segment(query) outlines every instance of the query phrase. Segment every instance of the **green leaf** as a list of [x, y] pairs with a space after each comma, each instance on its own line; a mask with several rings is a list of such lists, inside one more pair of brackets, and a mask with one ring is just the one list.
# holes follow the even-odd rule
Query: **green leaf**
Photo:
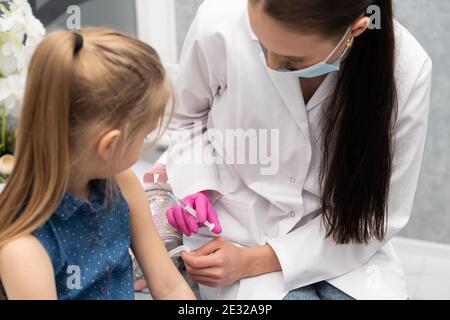
[[8, 11], [6, 7], [7, 6], [4, 6], [0, 1], [0, 11], [4, 13], [6, 13]]
[[0, 156], [7, 154], [9, 154], [13, 155], [15, 150], [15, 140], [16, 140], [14, 127], [8, 128], [8, 125], [6, 119], [6, 109], [4, 106], [0, 105], [0, 114], [1, 112], [0, 123], [1, 127], [0, 128]]

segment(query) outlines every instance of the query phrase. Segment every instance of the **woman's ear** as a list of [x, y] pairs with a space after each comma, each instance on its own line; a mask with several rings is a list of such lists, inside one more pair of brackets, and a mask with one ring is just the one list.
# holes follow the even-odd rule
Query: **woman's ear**
[[353, 25], [351, 29], [351, 33], [352, 37], [356, 38], [362, 34], [369, 28], [371, 20], [370, 17], [364, 17], [366, 16], [359, 18]]
[[121, 135], [121, 131], [119, 130], [112, 130], [107, 132], [101, 137], [100, 142], [98, 145], [97, 151], [102, 160], [109, 161], [110, 161], [113, 155], [113, 152], [115, 152], [115, 146], [117, 142]]

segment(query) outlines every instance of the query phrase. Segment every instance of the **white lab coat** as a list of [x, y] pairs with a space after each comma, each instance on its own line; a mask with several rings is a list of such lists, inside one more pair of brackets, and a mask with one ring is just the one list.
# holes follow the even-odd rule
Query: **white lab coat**
[[[331, 92], [337, 77], [337, 73], [329, 74], [306, 106], [297, 79], [277, 73], [267, 68], [261, 48], [250, 28], [246, 0], [206, 0], [200, 8], [187, 37], [181, 60], [180, 73], [175, 82], [177, 108], [174, 123], [179, 130], [191, 129], [195, 121], [202, 121], [204, 130], [191, 138], [174, 141], [176, 151], [168, 155], [168, 173], [174, 192], [183, 197], [204, 190], [216, 190], [220, 195], [214, 204], [223, 228], [222, 236], [239, 246], [271, 245], [281, 263], [282, 271], [242, 280], [227, 287], [211, 288], [200, 286], [202, 297], [206, 299], [281, 299], [291, 290], [325, 280], [357, 299], [407, 299], [405, 277], [389, 240], [406, 225], [410, 217], [421, 164], [427, 128], [432, 64], [430, 58], [410, 33], [396, 21], [397, 61], [396, 72], [399, 104], [398, 120], [395, 132], [396, 148], [389, 201], [387, 239], [383, 243], [373, 240], [367, 245], [336, 245], [331, 239], [325, 238], [321, 220], [318, 178], [321, 153], [318, 141], [320, 130], [319, 123], [324, 100]], [[235, 128], [248, 129], [255, 128], [279, 130], [279, 172], [275, 175], [261, 175], [261, 164], [243, 164], [189, 163], [187, 157], [205, 147], [213, 147], [218, 161], [231, 150], [209, 135], [213, 129], [219, 132]], [[185, 238], [185, 244], [195, 249], [216, 236], [203, 228], [200, 234]]]

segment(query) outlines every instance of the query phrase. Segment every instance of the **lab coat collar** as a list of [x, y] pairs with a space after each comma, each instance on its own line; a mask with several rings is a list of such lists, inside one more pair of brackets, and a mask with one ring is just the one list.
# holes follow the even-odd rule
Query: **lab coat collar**
[[297, 124], [304, 134], [307, 139], [309, 139], [309, 129], [307, 113], [318, 106], [323, 102], [331, 95], [338, 78], [338, 73], [336, 72], [328, 74], [328, 75], [305, 107], [304, 100], [300, 86], [299, 79], [270, 69], [267, 65], [266, 58], [261, 47], [260, 57], [274, 85]]
[[[255, 40], [258, 41], [261, 52], [260, 56], [263, 62], [275, 85], [279, 84], [279, 82], [285, 82], [283, 83], [291, 82], [291, 84], [295, 83], [296, 90], [300, 92], [300, 96], [299, 98], [302, 105], [309, 111], [316, 107], [324, 101], [332, 93], [333, 87], [337, 84], [338, 76], [339, 72], [335, 72], [329, 73], [305, 107], [303, 96], [300, 87], [299, 82], [299, 78], [289, 76], [280, 72], [275, 71], [271, 69], [267, 66], [267, 59], [262, 45], [253, 33], [252, 33]], [[283, 98], [288, 105], [289, 105], [286, 100], [286, 96], [283, 96]], [[286, 91], [282, 89], [281, 91]]]
[[309, 132], [308, 127], [306, 110], [300, 88], [299, 81], [297, 78], [291, 77], [283, 74], [279, 72], [273, 70], [267, 67], [265, 57], [263, 53], [262, 53], [261, 57], [264, 61], [265, 66], [268, 73], [274, 85], [295, 121], [298, 126], [300, 127], [307, 138], [309, 137]]
[[271, 79], [296, 122], [297, 124], [302, 130], [306, 137], [309, 137], [309, 130], [307, 122], [307, 113], [319, 105], [327, 99], [332, 92], [338, 78], [338, 72], [330, 73], [307, 104], [305, 107], [305, 105], [298, 78], [288, 76], [268, 68], [266, 58], [259, 40], [251, 28], [249, 19], [247, 14], [246, 20], [249, 33], [252, 40], [257, 42], [261, 48], [260, 57]]
[[308, 103], [307, 102], [306, 108], [308, 112], [317, 107], [321, 104], [325, 102], [325, 100], [331, 96], [337, 83], [339, 75], [339, 72], [333, 72], [327, 75], [327, 76]]

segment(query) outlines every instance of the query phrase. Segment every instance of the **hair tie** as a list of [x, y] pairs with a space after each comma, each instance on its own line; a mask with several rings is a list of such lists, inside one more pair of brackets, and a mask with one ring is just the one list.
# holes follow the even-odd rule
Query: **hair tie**
[[75, 44], [74, 53], [75, 55], [82, 49], [84, 41], [83, 37], [80, 33], [76, 32], [74, 32], [75, 36]]

